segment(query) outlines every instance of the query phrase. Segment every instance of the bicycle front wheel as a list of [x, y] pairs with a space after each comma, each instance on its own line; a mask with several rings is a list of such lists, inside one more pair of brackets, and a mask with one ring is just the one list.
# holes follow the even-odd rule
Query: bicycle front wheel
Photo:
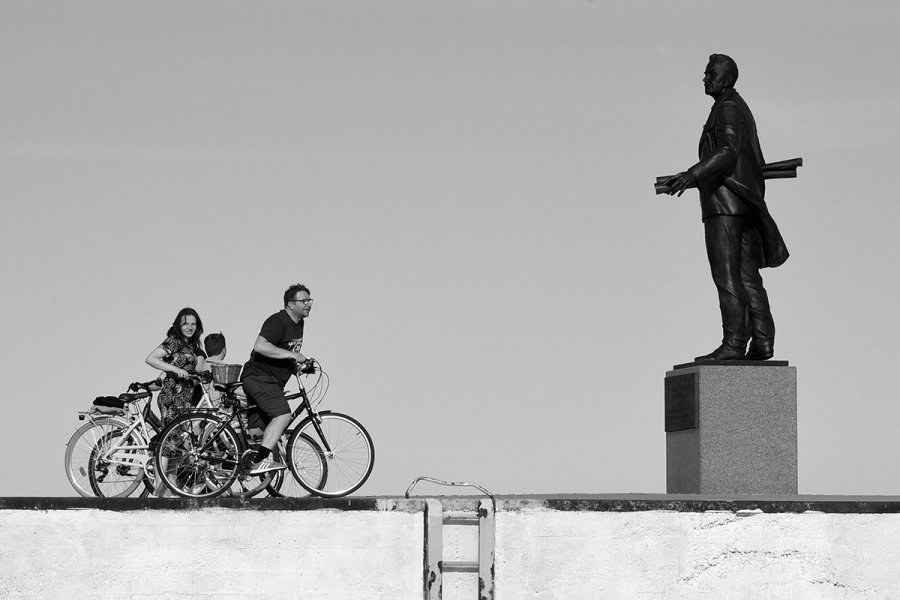
[[[290, 452], [285, 449], [289, 446], [279, 442], [278, 448], [285, 455], [293, 454], [296, 458], [298, 469], [304, 473], [304, 477], [316, 489], [323, 489], [328, 473], [325, 455], [320, 446], [310, 437], [306, 433], [301, 433], [293, 439]], [[270, 495], [274, 497], [302, 498], [310, 495], [310, 490], [303, 487], [294, 475], [292, 469], [277, 471], [267, 490]]]
[[113, 417], [100, 417], [87, 422], [76, 430], [70, 438], [66, 446], [64, 462], [67, 478], [75, 490], [83, 497], [92, 497], [96, 495], [91, 485], [89, 472], [91, 468], [91, 453], [100, 441], [113, 431], [126, 429], [128, 425], [127, 421]]
[[93, 492], [99, 497], [126, 497], [132, 494], [145, 479], [145, 465], [149, 459], [149, 451], [136, 435], [129, 435], [127, 439], [123, 438], [125, 431], [121, 429], [114, 429], [102, 437], [91, 451], [89, 462], [89, 481]]
[[241, 456], [244, 450], [242, 442], [232, 428], [214, 415], [190, 413], [178, 417], [160, 433], [159, 446], [156, 451], [155, 471], [157, 476], [177, 495], [192, 498], [215, 497], [230, 489], [238, 475]]
[[[350, 416], [330, 411], [322, 411], [315, 417], [308, 417], [302, 421], [289, 438], [286, 451], [289, 468], [300, 485], [313, 494], [325, 497], [338, 497], [345, 496], [359, 489], [369, 477], [374, 465], [374, 446], [370, 435], [360, 423]], [[324, 469], [319, 457], [315, 456], [315, 447], [304, 442], [304, 436], [312, 441], [324, 455]]]

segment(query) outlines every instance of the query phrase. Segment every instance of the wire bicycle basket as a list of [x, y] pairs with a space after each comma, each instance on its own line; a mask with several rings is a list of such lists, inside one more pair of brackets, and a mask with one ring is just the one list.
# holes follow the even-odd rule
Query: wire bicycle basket
[[238, 364], [210, 364], [210, 366], [214, 382], [221, 385], [233, 384], [237, 382], [239, 378], [242, 366]]

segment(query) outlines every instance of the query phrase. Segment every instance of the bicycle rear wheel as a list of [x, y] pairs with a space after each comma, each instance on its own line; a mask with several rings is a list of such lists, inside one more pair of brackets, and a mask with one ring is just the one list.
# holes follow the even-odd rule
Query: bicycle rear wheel
[[194, 498], [215, 497], [229, 490], [238, 475], [241, 456], [245, 448], [241, 440], [230, 426], [214, 415], [195, 413], [189, 413], [178, 417], [161, 432], [156, 455], [156, 475], [178, 496]]
[[123, 439], [125, 429], [114, 429], [102, 437], [91, 451], [88, 472], [91, 489], [97, 497], [126, 497], [132, 494], [145, 479], [144, 465], [149, 458], [146, 446], [139, 448], [143, 443], [136, 435], [129, 435], [127, 439]]
[[[370, 435], [360, 423], [350, 416], [330, 411], [319, 412], [318, 418], [306, 417], [289, 437], [287, 448], [288, 465], [300, 485], [313, 494], [325, 497], [341, 497], [356, 491], [366, 482], [373, 468], [375, 456], [373, 443]], [[300, 441], [305, 436], [311, 439], [324, 455], [325, 474], [319, 467], [320, 459], [314, 455], [315, 449]]]
[[[315, 489], [323, 489], [328, 473], [325, 455], [320, 446], [307, 434], [301, 433], [294, 440], [293, 445], [287, 446], [279, 443], [278, 447], [287, 456], [292, 454], [296, 455], [297, 468], [303, 473], [307, 481], [312, 482]], [[310, 496], [310, 491], [302, 486], [291, 469], [277, 472], [267, 490], [271, 496], [278, 497], [300, 498]], [[291, 447], [290, 451], [285, 449]]]
[[123, 419], [112, 417], [99, 417], [84, 424], [75, 431], [67, 443], [64, 461], [67, 479], [76, 491], [83, 497], [95, 497], [90, 481], [89, 471], [91, 467], [90, 456], [96, 445], [112, 431], [127, 429], [128, 423]]

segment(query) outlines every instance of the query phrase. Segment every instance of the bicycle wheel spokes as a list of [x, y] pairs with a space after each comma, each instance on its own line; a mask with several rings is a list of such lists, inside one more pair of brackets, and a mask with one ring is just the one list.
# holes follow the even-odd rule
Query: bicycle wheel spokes
[[[317, 425], [310, 419], [304, 421], [292, 435], [288, 443], [288, 459], [290, 468], [301, 486], [320, 496], [337, 497], [351, 493], [363, 485], [371, 473], [374, 463], [374, 447], [370, 436], [360, 423], [351, 417], [338, 413], [323, 413], [319, 415], [320, 421]], [[324, 456], [324, 469], [318, 469], [314, 449], [297, 441], [304, 435], [314, 442]]]
[[97, 495], [91, 484], [91, 454], [102, 440], [106, 439], [111, 432], [124, 430], [127, 426], [127, 422], [117, 419], [105, 417], [93, 420], [79, 427], [67, 443], [65, 457], [65, 466], [67, 478], [75, 490], [82, 496], [91, 497]]
[[113, 429], [101, 438], [91, 452], [88, 472], [90, 485], [94, 494], [100, 497], [125, 497], [134, 492], [144, 479], [144, 464], [150, 459], [146, 446], [141, 447], [141, 441], [135, 436], [129, 435], [127, 439], [123, 438], [124, 429]]
[[327, 476], [327, 466], [324, 453], [316, 442], [306, 434], [302, 433], [296, 436], [285, 452], [287, 464], [293, 466], [290, 470], [278, 471], [267, 489], [270, 495], [278, 497], [290, 497], [295, 498], [306, 497], [310, 495], [310, 490], [302, 486], [295, 475], [293, 469], [297, 471], [303, 479], [316, 489], [323, 489]]
[[238, 473], [241, 445], [234, 431], [214, 416], [194, 414], [186, 414], [175, 419], [161, 434], [160, 446], [157, 453], [157, 473], [173, 492], [184, 497], [214, 497], [228, 490]]

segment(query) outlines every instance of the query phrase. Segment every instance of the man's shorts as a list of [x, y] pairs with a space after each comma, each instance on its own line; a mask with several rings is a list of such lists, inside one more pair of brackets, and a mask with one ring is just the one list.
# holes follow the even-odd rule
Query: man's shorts
[[282, 387], [274, 377], [252, 375], [242, 379], [243, 389], [249, 401], [250, 407], [248, 414], [248, 424], [251, 429], [255, 428], [264, 429], [273, 418], [287, 414], [291, 412]]

